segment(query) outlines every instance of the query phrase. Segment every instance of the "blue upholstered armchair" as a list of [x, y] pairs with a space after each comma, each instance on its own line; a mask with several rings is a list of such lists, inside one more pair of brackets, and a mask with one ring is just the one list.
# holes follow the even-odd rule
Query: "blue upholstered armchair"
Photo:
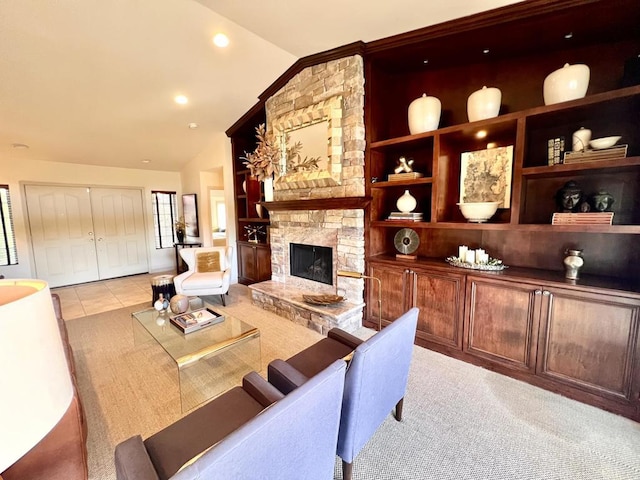
[[115, 459], [118, 480], [191, 480], [195, 479], [220, 480], [298, 480], [328, 480], [333, 478], [334, 467], [345, 372], [345, 361], [336, 361], [291, 394], [284, 396], [254, 372], [245, 377], [242, 386], [230, 390], [144, 441], [138, 436], [132, 437], [116, 446]]
[[353, 351], [346, 374], [337, 451], [342, 460], [344, 480], [351, 479], [353, 460], [386, 418], [395, 406], [395, 417], [400, 422], [418, 318], [418, 308], [413, 308], [365, 342], [339, 329], [332, 329], [326, 338], [286, 361], [278, 360], [272, 361], [268, 368], [269, 382], [285, 394], [293, 391], [337, 358], [349, 357]]

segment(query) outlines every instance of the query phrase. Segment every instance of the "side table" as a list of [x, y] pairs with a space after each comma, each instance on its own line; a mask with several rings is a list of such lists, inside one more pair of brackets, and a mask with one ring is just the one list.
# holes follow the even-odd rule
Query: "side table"
[[187, 248], [202, 247], [202, 243], [198, 242], [183, 242], [179, 243], [174, 243], [175, 254], [176, 264], [176, 274], [179, 274], [183, 272], [188, 270], [188, 266], [186, 264], [182, 259], [179, 254], [179, 250], [182, 248]]

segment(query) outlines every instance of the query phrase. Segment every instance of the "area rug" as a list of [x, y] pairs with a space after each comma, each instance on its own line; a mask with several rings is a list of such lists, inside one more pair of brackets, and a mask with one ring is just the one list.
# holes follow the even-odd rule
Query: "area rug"
[[[396, 422], [391, 414], [354, 461], [353, 480], [484, 479], [524, 480], [543, 479], [590, 480], [637, 480], [640, 476], [640, 424], [527, 384], [419, 347], [415, 346], [402, 422]], [[88, 420], [90, 480], [115, 480], [113, 453], [116, 444], [133, 435], [140, 434], [145, 438], [181, 417], [177, 373], [165, 352], [154, 342], [135, 344], [132, 332], [131, 312], [148, 308], [146, 304], [66, 321], [77, 364], [79, 389]], [[252, 305], [247, 288], [234, 285], [226, 307], [218, 306], [221, 311], [234, 315], [259, 328], [261, 332], [263, 376], [267, 365], [273, 358], [287, 358], [321, 338], [319, 334]], [[335, 479], [341, 479], [341, 463], [336, 457]], [[356, 334], [365, 338], [373, 332], [362, 328]]]

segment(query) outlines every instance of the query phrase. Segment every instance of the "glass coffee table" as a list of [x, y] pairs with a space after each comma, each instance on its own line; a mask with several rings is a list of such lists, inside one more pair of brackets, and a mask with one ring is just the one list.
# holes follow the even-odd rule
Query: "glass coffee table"
[[191, 309], [207, 307], [225, 316], [224, 321], [191, 333], [185, 334], [170, 323], [171, 312], [161, 313], [152, 308], [132, 313], [132, 321], [135, 345], [145, 343], [152, 339], [159, 343], [177, 366], [182, 413], [188, 411], [238, 384], [241, 378], [248, 372], [261, 370], [260, 334], [258, 329], [226, 313], [218, 307], [204, 302], [199, 303], [191, 301]]

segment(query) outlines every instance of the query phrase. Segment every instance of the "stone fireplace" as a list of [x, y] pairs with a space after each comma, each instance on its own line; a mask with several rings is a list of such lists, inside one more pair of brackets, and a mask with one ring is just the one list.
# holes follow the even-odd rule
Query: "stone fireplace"
[[[362, 57], [355, 55], [306, 68], [293, 78], [279, 91], [266, 101], [267, 123], [269, 128], [286, 126], [297, 128], [324, 116], [330, 119], [328, 133], [328, 174], [302, 174], [276, 180], [275, 202], [268, 208], [271, 222], [269, 238], [271, 249], [272, 280], [251, 285], [253, 303], [323, 333], [336, 326], [352, 332], [361, 325], [364, 302], [364, 283], [360, 279], [337, 277], [337, 271], [344, 270], [364, 273], [365, 263], [364, 238], [365, 201], [364, 172], [364, 79]], [[291, 275], [291, 251], [301, 244], [319, 247], [331, 255], [323, 257], [325, 262], [331, 261], [327, 281], [320, 282], [303, 275]], [[310, 305], [302, 300], [302, 294], [339, 294], [346, 300], [338, 305], [320, 306]]]

